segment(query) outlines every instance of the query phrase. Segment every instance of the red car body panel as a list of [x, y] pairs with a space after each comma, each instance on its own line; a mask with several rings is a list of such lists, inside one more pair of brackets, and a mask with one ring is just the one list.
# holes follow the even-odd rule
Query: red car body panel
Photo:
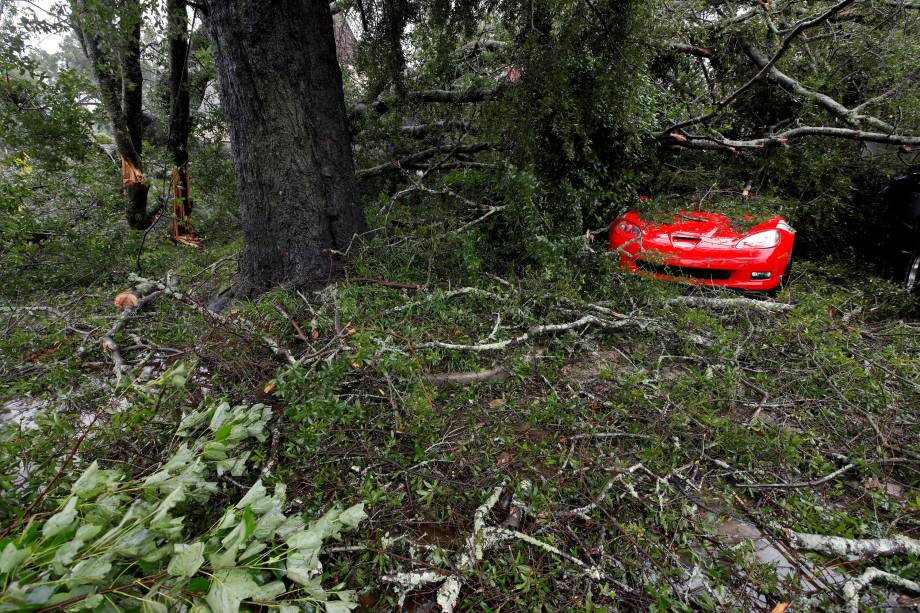
[[[694, 211], [679, 211], [669, 223], [651, 223], [643, 220], [634, 209], [613, 222], [609, 234], [609, 248], [618, 252], [621, 266], [630, 271], [650, 274], [662, 279], [756, 291], [768, 291], [778, 287], [790, 261], [794, 240], [794, 231], [781, 216], [775, 216], [744, 231], [733, 226], [730, 219], [720, 214]], [[778, 234], [776, 245], [769, 247], [757, 247], [739, 246], [740, 241], [767, 230], [775, 230]]]

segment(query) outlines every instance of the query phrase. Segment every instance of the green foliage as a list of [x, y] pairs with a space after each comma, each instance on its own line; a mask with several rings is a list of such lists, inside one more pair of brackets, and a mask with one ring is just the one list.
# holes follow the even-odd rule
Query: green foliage
[[[353, 593], [337, 588], [326, 590], [322, 585], [322, 565], [318, 558], [324, 541], [356, 527], [365, 516], [362, 503], [345, 510], [334, 507], [313, 523], [286, 513], [285, 485], [277, 482], [271, 494], [258, 479], [236, 503], [226, 508], [218, 521], [207, 520], [203, 532], [186, 525], [186, 517], [214, 513], [206, 504], [219, 492], [219, 478], [224, 472], [239, 477], [247, 473], [248, 452], [241, 448], [250, 438], [264, 443], [271, 410], [263, 405], [232, 407], [224, 401], [185, 415], [177, 428], [178, 448], [155, 470], [143, 478], [130, 478], [118, 470], [102, 470], [94, 460], [73, 483], [55, 513], [45, 519], [30, 518], [25, 525], [0, 540], [0, 610], [30, 611], [52, 606], [91, 610], [116, 610], [124, 608], [165, 611], [183, 603], [197, 611], [236, 612], [243, 602], [269, 604], [293, 612], [308, 604], [333, 612], [353, 609]], [[186, 380], [177, 369], [160, 381], [163, 386], [182, 387]]]
[[90, 113], [79, 101], [90, 86], [81, 73], [67, 68], [55, 69], [53, 76], [32, 52], [27, 43], [27, 36], [35, 26], [24, 16], [20, 16], [16, 3], [5, 3], [0, 9], [0, 76], [0, 125], [4, 126], [0, 134], [0, 168], [7, 167], [22, 159], [37, 158], [54, 167], [61, 168], [72, 162], [82, 160], [91, 141]]

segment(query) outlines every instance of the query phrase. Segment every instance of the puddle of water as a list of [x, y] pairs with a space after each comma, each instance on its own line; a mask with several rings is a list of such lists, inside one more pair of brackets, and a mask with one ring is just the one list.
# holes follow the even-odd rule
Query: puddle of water
[[[844, 583], [852, 577], [793, 553], [785, 553], [771, 539], [766, 536], [754, 525], [736, 519], [721, 517], [711, 512], [703, 512], [704, 521], [712, 528], [717, 538], [729, 546], [735, 546], [749, 540], [752, 545], [754, 557], [760, 563], [773, 566], [777, 577], [781, 581], [791, 580], [797, 582], [805, 596], [814, 595], [842, 589]], [[903, 607], [899, 594], [882, 590], [884, 596], [881, 602], [864, 594], [862, 602], [867, 605], [881, 606], [884, 610], [896, 613], [917, 610], [911, 607]], [[747, 595], [766, 608], [773, 605], [753, 587], [749, 587]], [[701, 589], [702, 585], [692, 586], [689, 580], [685, 585], [687, 589]]]
[[[733, 546], [748, 540], [752, 543], [754, 557], [760, 563], [773, 566], [779, 580], [794, 578], [806, 594], [824, 591], [829, 587], [842, 586], [848, 577], [829, 568], [818, 565], [803, 557], [782, 551], [754, 525], [733, 519], [720, 519], [711, 513], [705, 513], [707, 522], [711, 522], [715, 532], [726, 545]], [[796, 563], [790, 562], [791, 557]]]
[[0, 407], [0, 427], [8, 425], [17, 425], [23, 429], [33, 429], [37, 427], [35, 421], [39, 413], [47, 408], [48, 403], [44, 401], [27, 398], [19, 398], [5, 401]]

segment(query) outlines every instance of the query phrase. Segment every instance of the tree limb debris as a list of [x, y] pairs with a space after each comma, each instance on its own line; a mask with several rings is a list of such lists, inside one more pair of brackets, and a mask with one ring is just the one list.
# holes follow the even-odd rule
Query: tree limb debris
[[359, 180], [401, 170], [403, 166], [409, 166], [428, 159], [440, 153], [449, 153], [453, 155], [460, 153], [475, 153], [494, 148], [492, 143], [474, 143], [470, 144], [450, 144], [434, 146], [398, 159], [382, 163], [376, 166], [356, 171], [355, 175]]
[[807, 487], [814, 487], [828, 482], [856, 467], [856, 463], [849, 463], [844, 466], [822, 477], [813, 480], [798, 482], [787, 483], [783, 482], [769, 483], [739, 483], [735, 486], [750, 489], [793, 489]]
[[856, 0], [842, 0], [820, 15], [801, 21], [793, 27], [782, 41], [779, 48], [754, 76], [715, 105], [713, 109], [707, 112], [674, 124], [664, 130], [659, 136], [666, 136], [674, 132], [692, 125], [706, 122], [723, 110], [758, 81], [763, 78], [785, 53], [790, 47], [794, 39], [806, 30], [819, 25], [835, 15], [854, 2]]
[[618, 329], [630, 325], [635, 325], [641, 328], [647, 327], [651, 321], [623, 316], [617, 322], [601, 318], [591, 314], [587, 314], [576, 320], [568, 323], [539, 325], [530, 327], [525, 333], [513, 338], [489, 343], [477, 344], [458, 344], [439, 341], [431, 341], [417, 345], [416, 348], [441, 348], [450, 350], [479, 352], [496, 351], [519, 345], [534, 337], [544, 335], [576, 329], [586, 325], [593, 325], [607, 329]]
[[[454, 573], [448, 574], [430, 570], [392, 574], [382, 577], [383, 582], [393, 584], [398, 592], [398, 606], [402, 607], [409, 592], [429, 584], [441, 583], [435, 600], [443, 613], [452, 613], [456, 607], [462, 585], [461, 574], [472, 569], [483, 557], [485, 553], [499, 543], [513, 539], [520, 540], [573, 563], [589, 578], [599, 580], [607, 577], [607, 573], [597, 567], [589, 565], [551, 545], [514, 529], [486, 526], [486, 517], [501, 497], [507, 485], [507, 479], [494, 488], [484, 503], [477, 508], [474, 514], [473, 529], [464, 542], [464, 547], [455, 558], [453, 562]], [[529, 482], [522, 482], [520, 489], [529, 489]]]
[[139, 281], [129, 292], [135, 299], [125, 303], [124, 307], [121, 311], [117, 320], [101, 339], [101, 348], [113, 362], [116, 384], [120, 383], [124, 375], [130, 368], [122, 355], [121, 350], [114, 337], [139, 310], [162, 294], [154, 283]]
[[732, 151], [751, 149], [763, 149], [770, 146], [784, 146], [789, 142], [801, 138], [814, 136], [845, 139], [863, 142], [869, 142], [892, 145], [901, 145], [909, 147], [920, 146], [920, 136], [893, 134], [878, 132], [871, 132], [855, 129], [819, 126], [804, 126], [787, 130], [780, 133], [765, 137], [746, 140], [738, 140], [700, 135], [690, 135], [682, 136], [678, 143], [680, 147], [702, 149], [722, 149]]
[[165, 295], [184, 304], [200, 315], [225, 327], [241, 329], [248, 334], [260, 339], [263, 344], [276, 356], [283, 359], [290, 365], [296, 365], [300, 362], [289, 350], [283, 347], [271, 337], [258, 331], [255, 325], [247, 320], [240, 318], [231, 319], [208, 309], [174, 289], [167, 284], [160, 281], [146, 279], [132, 274], [131, 280], [140, 284], [151, 284]]
[[795, 548], [821, 553], [830, 556], [865, 559], [870, 559], [875, 557], [908, 554], [915, 556], [920, 556], [920, 541], [906, 536], [900, 535], [888, 538], [857, 539], [798, 532], [789, 530], [784, 530], [791, 544]]
[[491, 368], [477, 371], [453, 373], [435, 373], [426, 375], [425, 378], [429, 383], [435, 386], [466, 385], [484, 382], [490, 382], [494, 381], [498, 382], [506, 380], [510, 374], [504, 366], [498, 366]]
[[675, 41], [668, 41], [666, 44], [667, 48], [674, 52], [681, 53], [703, 58], [711, 58], [715, 56], [715, 51], [710, 48], [702, 47]]
[[[500, 82], [492, 87], [475, 87], [462, 90], [453, 90], [439, 89], [412, 91], [406, 93], [406, 99], [413, 102], [444, 103], [454, 103], [459, 104], [476, 103], [497, 98], [501, 93], [504, 87], [504, 83]], [[370, 113], [383, 114], [395, 106], [397, 101], [395, 96], [389, 95], [367, 103], [361, 103], [350, 107], [348, 111], [349, 119], [355, 121]]]
[[[794, 93], [811, 98], [832, 114], [857, 128], [864, 124], [886, 133], [892, 134], [897, 130], [885, 121], [870, 115], [863, 115], [858, 112], [861, 107], [850, 109], [826, 94], [806, 88], [801, 83], [772, 66], [768, 73], [769, 78]], [[761, 68], [767, 66], [768, 60], [754, 46], [747, 46], [745, 50], [747, 54], [756, 65]]]
[[666, 305], [672, 305], [679, 304], [702, 307], [723, 308], [748, 308], [767, 313], [771, 313], [785, 312], [794, 309], [795, 305], [786, 303], [757, 300], [746, 298], [714, 298], [698, 296], [680, 296], [667, 301]]
[[468, 286], [445, 292], [443, 294], [431, 293], [421, 300], [390, 308], [383, 313], [386, 314], [408, 310], [428, 303], [436, 299], [441, 299], [445, 300], [463, 295], [475, 295], [498, 301], [504, 301], [505, 297], [476, 287]]
[[845, 605], [847, 613], [859, 613], [860, 593], [872, 583], [884, 583], [892, 587], [900, 588], [910, 592], [920, 593], [920, 584], [871, 566], [859, 576], [846, 582], [841, 590], [846, 601]]

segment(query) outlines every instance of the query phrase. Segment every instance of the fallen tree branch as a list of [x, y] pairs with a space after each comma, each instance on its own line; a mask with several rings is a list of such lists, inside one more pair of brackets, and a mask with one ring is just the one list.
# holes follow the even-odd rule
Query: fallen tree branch
[[[449, 90], [439, 89], [412, 91], [406, 93], [406, 99], [413, 102], [442, 103], [450, 103], [461, 104], [476, 103], [496, 99], [501, 93], [504, 88], [504, 82], [500, 82], [490, 87], [474, 87], [463, 90]], [[369, 113], [384, 114], [396, 105], [397, 98], [391, 94], [368, 103], [360, 103], [353, 106], [348, 111], [349, 118], [353, 123]]]
[[608, 480], [594, 499], [587, 505], [559, 514], [559, 517], [564, 518], [579, 517], [588, 519], [588, 513], [598, 507], [604, 500], [614, 485], [628, 474], [632, 474], [641, 469], [645, 469], [644, 464], [639, 463], [619, 472]]
[[139, 282], [127, 294], [120, 294], [118, 298], [127, 297], [132, 299], [125, 302], [117, 320], [101, 339], [101, 348], [113, 362], [116, 384], [120, 383], [123, 376], [130, 368], [121, 353], [120, 347], [115, 340], [115, 336], [139, 310], [163, 293], [153, 284], [148, 282]]
[[424, 299], [391, 308], [383, 312], [386, 314], [408, 310], [427, 303], [439, 298], [446, 300], [457, 296], [473, 294], [498, 301], [504, 301], [506, 297], [475, 287], [470, 286], [448, 291], [442, 294], [432, 293], [427, 295]]
[[492, 206], [487, 208], [484, 214], [466, 223], [454, 230], [454, 234], [459, 234], [473, 226], [487, 219], [493, 215], [506, 209], [506, 206]]
[[470, 372], [448, 373], [436, 373], [425, 375], [427, 382], [435, 386], [467, 385], [484, 382], [503, 381], [507, 379], [509, 375], [508, 370], [502, 366], [498, 366], [493, 368]]
[[435, 121], [430, 123], [420, 124], [404, 124], [399, 127], [399, 131], [402, 135], [415, 138], [426, 136], [432, 134], [439, 134], [451, 130], [457, 130], [467, 132], [470, 130], [471, 126], [470, 122], [463, 120], [447, 120], [445, 121]]
[[767, 137], [745, 140], [739, 140], [700, 135], [670, 135], [681, 137], [675, 140], [675, 145], [680, 147], [702, 149], [725, 149], [731, 151], [747, 149], [763, 149], [769, 146], [784, 146], [791, 141], [811, 136], [846, 139], [863, 142], [870, 142], [889, 145], [920, 146], [920, 136], [915, 136], [877, 132], [870, 132], [854, 129], [819, 126], [805, 126], [795, 128]]
[[849, 613], [859, 613], [860, 593], [873, 583], [884, 583], [892, 587], [900, 588], [911, 592], [920, 593], [920, 584], [876, 568], [870, 567], [858, 577], [847, 581], [842, 588], [843, 595], [845, 599], [845, 610]]
[[612, 321], [588, 314], [574, 321], [560, 324], [549, 324], [534, 326], [528, 329], [525, 333], [513, 338], [490, 343], [476, 344], [458, 344], [439, 341], [431, 341], [417, 345], [416, 348], [440, 348], [452, 350], [481, 352], [503, 350], [520, 344], [534, 337], [544, 335], [571, 330], [587, 325], [595, 325], [607, 329], [618, 329], [628, 325], [647, 326], [648, 322], [623, 316], [619, 321]]
[[703, 58], [713, 58], [715, 55], [715, 51], [710, 48], [701, 47], [689, 44], [682, 43], [675, 41], [667, 41], [666, 45], [668, 49], [677, 53], [681, 53]]
[[206, 319], [214, 321], [227, 328], [242, 328], [247, 334], [257, 338], [276, 356], [283, 359], [290, 365], [296, 365], [300, 362], [289, 350], [283, 347], [271, 337], [259, 331], [256, 326], [247, 320], [240, 318], [232, 320], [220, 314], [214, 312], [196, 302], [162, 282], [143, 278], [132, 274], [131, 279], [138, 283], [152, 284], [165, 295], [182, 303]]
[[[499, 500], [507, 484], [507, 479], [494, 488], [484, 503], [477, 508], [474, 514], [473, 529], [464, 542], [464, 548], [456, 557], [453, 564], [454, 574], [443, 574], [430, 570], [394, 574], [382, 577], [381, 581], [397, 586], [398, 594], [398, 607], [402, 607], [408, 592], [426, 585], [441, 583], [435, 600], [443, 613], [452, 613], [457, 603], [462, 583], [460, 578], [463, 572], [470, 570], [482, 559], [485, 553], [499, 543], [513, 539], [517, 539], [567, 560], [580, 568], [586, 576], [596, 580], [606, 578], [607, 574], [597, 567], [589, 565], [551, 545], [514, 529], [487, 526], [485, 520], [491, 510]], [[529, 482], [522, 482], [522, 488], [529, 487]]]
[[906, 536], [900, 535], [888, 538], [857, 539], [798, 532], [785, 530], [791, 546], [797, 549], [801, 549], [838, 557], [855, 557], [861, 559], [870, 559], [875, 557], [908, 554], [920, 557], [920, 541]]
[[403, 166], [413, 165], [431, 158], [440, 153], [449, 153], [453, 155], [459, 153], [475, 153], [494, 148], [492, 143], [473, 143], [471, 144], [450, 144], [435, 146], [401, 158], [382, 163], [376, 166], [356, 171], [355, 175], [357, 179], [364, 179], [401, 170]]
[[856, 0], [842, 0], [823, 13], [812, 18], [801, 21], [790, 31], [782, 41], [779, 48], [770, 59], [757, 73], [741, 86], [717, 103], [713, 109], [707, 112], [674, 124], [664, 130], [658, 136], [665, 136], [675, 131], [693, 125], [707, 121], [719, 113], [757, 82], [764, 77], [767, 73], [781, 58], [790, 47], [793, 40], [806, 30], [821, 24], [854, 2]]
[[[893, 133], [897, 130], [886, 122], [876, 117], [859, 113], [860, 107], [850, 109], [824, 93], [806, 88], [797, 80], [780, 71], [774, 66], [770, 66], [768, 73], [768, 78], [799, 95], [811, 98], [833, 115], [854, 126], [859, 128], [863, 123], [875, 129], [888, 133]], [[754, 46], [746, 46], [745, 51], [748, 56], [758, 67], [763, 68], [768, 65], [768, 60]]]
[[828, 474], [823, 477], [808, 481], [788, 483], [783, 482], [769, 483], [754, 483], [750, 484], [742, 483], [737, 483], [735, 487], [740, 487], [750, 489], [791, 489], [807, 487], [814, 487], [830, 481], [856, 467], [856, 463], [850, 463]]
[[794, 309], [795, 305], [785, 303], [764, 301], [745, 298], [714, 298], [698, 296], [682, 296], [670, 299], [665, 303], [668, 305], [680, 304], [694, 306], [720, 308], [748, 308], [767, 313], [785, 312]]

